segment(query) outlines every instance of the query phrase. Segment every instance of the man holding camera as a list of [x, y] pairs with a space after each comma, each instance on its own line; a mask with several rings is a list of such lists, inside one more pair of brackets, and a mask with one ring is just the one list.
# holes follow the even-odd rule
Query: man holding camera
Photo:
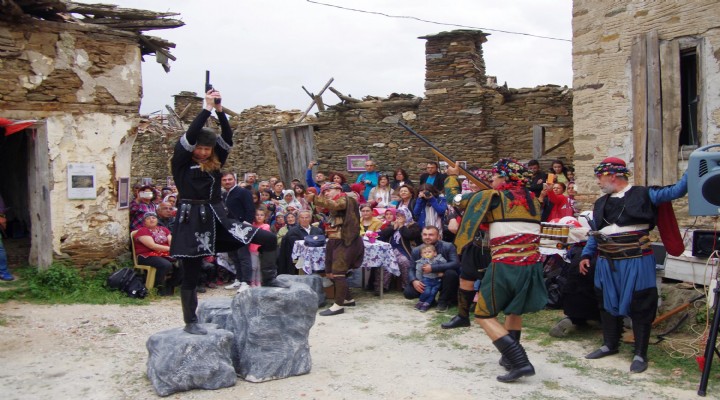
[[365, 186], [363, 196], [365, 199], [369, 199], [369, 195], [372, 188], [376, 187], [378, 183], [379, 177], [379, 173], [375, 170], [376, 166], [375, 162], [371, 160], [367, 160], [365, 163], [366, 172], [363, 173], [358, 176], [356, 183], [363, 183]]

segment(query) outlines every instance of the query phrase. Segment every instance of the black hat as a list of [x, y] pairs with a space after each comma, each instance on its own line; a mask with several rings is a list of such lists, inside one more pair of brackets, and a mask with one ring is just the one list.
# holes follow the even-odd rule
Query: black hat
[[217, 136], [214, 130], [207, 128], [202, 128], [199, 133], [197, 139], [196, 145], [212, 147], [216, 146], [215, 145], [217, 140]]

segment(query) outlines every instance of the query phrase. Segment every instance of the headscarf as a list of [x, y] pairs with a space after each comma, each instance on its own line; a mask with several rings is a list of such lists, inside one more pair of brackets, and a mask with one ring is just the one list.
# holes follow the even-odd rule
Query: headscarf
[[596, 176], [611, 175], [619, 175], [628, 178], [631, 174], [630, 170], [627, 167], [625, 161], [619, 158], [615, 157], [606, 157], [594, 170]]
[[[395, 216], [401, 215], [405, 217], [405, 227], [413, 223], [412, 213], [410, 211], [407, 207], [401, 207], [396, 209]], [[393, 239], [396, 243], [400, 243], [402, 239], [400, 232], [400, 228], [393, 233]]]
[[[280, 200], [279, 204], [283, 212], [287, 212], [288, 208], [292, 207], [296, 210], [301, 210], [302, 206], [300, 202], [296, 199], [294, 191], [290, 189], [286, 190], [283, 190], [282, 193], [283, 198]], [[289, 195], [293, 198], [289, 201], [285, 200], [285, 197]]]

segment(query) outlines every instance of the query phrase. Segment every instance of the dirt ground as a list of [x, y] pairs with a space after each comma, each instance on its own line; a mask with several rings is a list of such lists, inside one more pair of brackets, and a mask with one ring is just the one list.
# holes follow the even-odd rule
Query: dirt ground
[[[645, 374], [628, 373], [630, 358], [627, 353], [591, 361], [582, 356], [600, 343], [599, 333], [581, 339], [542, 343], [546, 337], [525, 339], [523, 343], [538, 374], [513, 384], [498, 383], [494, 376], [505, 372], [497, 363], [499, 354], [478, 326], [448, 331], [438, 329], [436, 312], [421, 313], [413, 309], [413, 302], [404, 299], [396, 291], [381, 299], [356, 291], [359, 305], [336, 317], [317, 317], [309, 338], [313, 365], [311, 373], [286, 379], [252, 384], [239, 378], [235, 387], [213, 391], [198, 390], [170, 395], [171, 399], [218, 399], [241, 398], [266, 399], [451, 399], [491, 398], [506, 399], [548, 398], [559, 399], [681, 399], [697, 397], [694, 386], [678, 388], [659, 382], [667, 380], [651, 366]], [[153, 333], [182, 325], [179, 299], [175, 297], [154, 302], [148, 306], [36, 305], [13, 302], [0, 305], [0, 384], [0, 399], [158, 399], [146, 375], [146, 341]], [[213, 296], [232, 296], [235, 292], [217, 289], [200, 295], [200, 300]]]

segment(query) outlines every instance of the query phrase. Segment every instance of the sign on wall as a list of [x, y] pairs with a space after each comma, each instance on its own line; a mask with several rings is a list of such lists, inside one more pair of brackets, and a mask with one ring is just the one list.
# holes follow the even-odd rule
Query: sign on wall
[[130, 179], [129, 177], [122, 177], [118, 179], [118, 209], [125, 209], [129, 207], [130, 200], [129, 195], [130, 191], [130, 187], [129, 183]]
[[94, 199], [97, 197], [96, 192], [96, 169], [94, 164], [88, 163], [68, 163], [68, 199]]

